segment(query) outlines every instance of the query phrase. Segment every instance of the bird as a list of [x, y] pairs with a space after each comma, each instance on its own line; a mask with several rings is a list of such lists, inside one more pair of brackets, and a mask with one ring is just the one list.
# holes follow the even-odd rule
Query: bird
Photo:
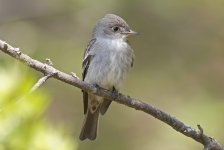
[[[106, 14], [104, 17], [98, 20], [92, 33], [92, 37], [85, 50], [83, 59], [82, 68], [82, 79], [84, 82], [110, 90], [117, 94], [122, 81], [131, 67], [133, 67], [134, 59], [135, 58], [134, 51], [129, 44], [126, 38], [131, 35], [136, 35], [137, 33], [131, 29], [124, 19], [114, 14]], [[108, 109], [112, 101], [108, 99], [83, 91], [82, 90], [83, 94], [84, 114], [85, 116], [81, 131], [79, 138], [81, 141], [87, 139], [91, 140], [95, 140], [97, 136], [97, 130], [99, 114], [104, 115]]]

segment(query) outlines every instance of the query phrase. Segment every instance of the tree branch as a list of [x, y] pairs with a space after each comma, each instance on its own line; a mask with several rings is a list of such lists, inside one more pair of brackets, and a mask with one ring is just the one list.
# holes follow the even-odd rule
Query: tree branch
[[44, 83], [46, 82], [46, 80], [52, 75], [46, 75], [42, 77], [41, 77], [33, 87], [31, 88], [30, 92], [32, 92], [36, 90], [38, 88]]
[[[45, 75], [38, 80], [36, 84], [35, 82], [35, 84], [31, 89], [30, 91], [31, 93], [41, 86], [43, 84], [47, 81], [46, 80], [52, 76], [54, 75], [52, 74], [47, 74]], [[52, 61], [48, 58], [47, 57], [46, 61], [48, 65], [53, 66], [53, 65]]]
[[[0, 50], [5, 53], [13, 57], [26, 64], [30, 67], [36, 70], [41, 72], [45, 75], [49, 75], [56, 79], [74, 86], [79, 88], [90, 93], [92, 93], [96, 95], [101, 96], [107, 99], [110, 99], [119, 103], [144, 112], [151, 115], [156, 118], [167, 124], [177, 131], [187, 136], [204, 145], [204, 150], [224, 150], [223, 146], [214, 139], [204, 134], [202, 127], [198, 125], [199, 130], [193, 128], [185, 124], [173, 116], [151, 105], [136, 99], [120, 93], [115, 97], [111, 91], [98, 87], [95, 86], [82, 81], [73, 73], [70, 75], [63, 72], [57, 69], [50, 65], [36, 60], [23, 53], [17, 48], [15, 48], [11, 46], [5, 42], [0, 40]], [[38, 81], [42, 83], [40, 85], [44, 83], [49, 76], [45, 76]]]

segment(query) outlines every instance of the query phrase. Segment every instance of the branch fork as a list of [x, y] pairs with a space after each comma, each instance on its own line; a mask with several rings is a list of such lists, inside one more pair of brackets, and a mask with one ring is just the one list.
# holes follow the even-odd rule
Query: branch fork
[[[48, 79], [57, 73], [58, 72], [54, 72], [52, 73], [44, 73], [44, 76], [39, 79], [31, 89], [30, 92], [33, 92], [34, 91], [45, 83], [47, 80]], [[47, 65], [52, 66], [53, 66], [53, 65], [52, 61], [48, 58], [46, 59], [46, 63], [44, 67], [46, 70], [47, 66]]]

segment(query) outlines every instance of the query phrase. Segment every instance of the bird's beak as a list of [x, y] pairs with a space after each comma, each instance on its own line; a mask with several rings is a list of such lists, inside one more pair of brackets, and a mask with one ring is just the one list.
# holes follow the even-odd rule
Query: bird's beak
[[128, 31], [125, 31], [121, 33], [124, 34], [128, 36], [131, 35], [138, 35], [139, 33], [132, 30]]

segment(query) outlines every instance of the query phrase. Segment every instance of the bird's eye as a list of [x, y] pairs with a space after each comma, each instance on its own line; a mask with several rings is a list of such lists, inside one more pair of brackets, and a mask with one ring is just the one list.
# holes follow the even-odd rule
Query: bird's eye
[[116, 32], [119, 30], [119, 27], [115, 26], [116, 27], [112, 27], [112, 29], [115, 33]]

